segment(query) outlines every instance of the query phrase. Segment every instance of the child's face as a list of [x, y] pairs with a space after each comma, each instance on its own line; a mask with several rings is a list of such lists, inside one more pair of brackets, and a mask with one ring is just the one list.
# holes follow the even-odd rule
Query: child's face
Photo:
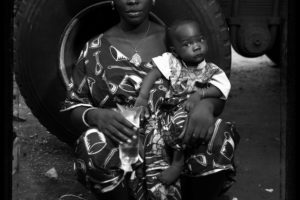
[[187, 65], [196, 65], [200, 62], [204, 60], [204, 57], [207, 52], [208, 48], [206, 39], [205, 39], [200, 30], [199, 24], [192, 22], [178, 26], [174, 32], [174, 40], [173, 44], [175, 53], [182, 59], [184, 60]]

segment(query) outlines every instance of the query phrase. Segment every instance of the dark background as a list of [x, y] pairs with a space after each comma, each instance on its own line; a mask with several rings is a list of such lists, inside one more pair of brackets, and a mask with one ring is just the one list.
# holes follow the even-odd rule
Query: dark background
[[1, 199], [11, 199], [11, 173], [12, 155], [11, 151], [12, 147], [12, 51], [11, 53], [12, 47], [11, 29], [13, 1], [5, 0], [1, 2], [1, 27], [0, 31], [1, 35], [1, 51], [0, 55], [1, 65], [0, 63], [1, 68], [0, 72], [1, 78], [0, 78], [2, 90], [1, 95], [1, 108], [0, 112], [2, 117], [0, 121], [1, 131], [0, 151], [2, 155], [0, 169], [1, 177], [0, 175], [1, 184], [1, 188], [0, 195]]

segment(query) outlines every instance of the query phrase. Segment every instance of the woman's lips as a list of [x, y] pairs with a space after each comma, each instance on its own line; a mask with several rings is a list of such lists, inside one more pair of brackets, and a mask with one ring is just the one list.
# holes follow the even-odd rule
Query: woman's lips
[[126, 12], [128, 16], [129, 15], [131, 17], [136, 17], [141, 15], [142, 13], [142, 11], [128, 11]]

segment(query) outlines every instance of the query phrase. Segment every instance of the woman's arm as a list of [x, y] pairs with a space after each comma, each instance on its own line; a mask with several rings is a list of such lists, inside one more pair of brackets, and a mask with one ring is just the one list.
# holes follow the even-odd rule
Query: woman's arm
[[207, 98], [221, 98], [223, 95], [221, 91], [216, 87], [213, 85], [209, 86], [211, 87], [205, 88], [200, 88], [196, 90], [193, 94], [191, 94], [189, 98], [185, 101], [184, 106], [185, 110], [189, 112], [191, 110], [192, 110], [197, 103], [198, 102], [202, 99]]
[[70, 111], [71, 112], [70, 116], [70, 120], [72, 124], [76, 125], [76, 127], [81, 133], [85, 131], [89, 127], [85, 124], [84, 123], [82, 119], [82, 116], [84, 112], [84, 111], [88, 109], [88, 107], [80, 106], [75, 108]]
[[81, 106], [75, 108], [71, 110], [71, 122], [79, 128], [83, 132], [89, 127], [93, 127], [97, 128], [101, 131], [106, 135], [118, 143], [125, 143], [130, 141], [137, 131], [133, 124], [132, 124], [121, 115], [117, 112], [111, 109], [104, 109], [93, 107], [89, 107], [91, 108]]
[[184, 143], [188, 144], [192, 143], [201, 139], [207, 142], [210, 138], [213, 131], [209, 128], [214, 124], [215, 118], [215, 117], [221, 114], [223, 110], [225, 103], [225, 101], [221, 99], [217, 98], [207, 98], [198, 102], [194, 107], [189, 113], [185, 135], [183, 141]]
[[[120, 143], [124, 142], [128, 142], [133, 135], [135, 135], [135, 130], [134, 126], [121, 115], [117, 112], [111, 109], [106, 109], [98, 108], [93, 104], [94, 100], [91, 95], [89, 86], [86, 78], [88, 75], [86, 74], [87, 70], [86, 71], [87, 66], [85, 60], [88, 55], [84, 54], [83, 52], [93, 53], [84, 49], [81, 53], [75, 68], [72, 72], [72, 76], [73, 86], [69, 92], [66, 99], [63, 103], [63, 108], [60, 110], [63, 112], [70, 112], [70, 120], [74, 126], [79, 132], [83, 132], [92, 127], [97, 128], [107, 136], [115, 141]], [[89, 63], [90, 68], [95, 66], [89, 62]], [[90, 46], [87, 42], [85, 48], [88, 48]]]
[[216, 117], [220, 115], [223, 111], [225, 104], [226, 101], [218, 98], [206, 98], [199, 102], [200, 103], [204, 104], [203, 106], [207, 107], [211, 110], [214, 117]]

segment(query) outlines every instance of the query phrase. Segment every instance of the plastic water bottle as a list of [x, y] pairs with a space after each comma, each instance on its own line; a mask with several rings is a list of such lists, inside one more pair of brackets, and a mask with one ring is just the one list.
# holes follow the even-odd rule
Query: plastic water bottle
[[[131, 142], [129, 143], [124, 143], [119, 145], [119, 156], [122, 163], [121, 169], [122, 168], [126, 171], [132, 171], [131, 164], [133, 164], [137, 162], [139, 158], [139, 137], [138, 132], [135, 136], [135, 138], [131, 138]], [[134, 108], [126, 107], [117, 104], [118, 108], [118, 112], [119, 112], [130, 122], [136, 127], [139, 128], [140, 124], [140, 115], [142, 110], [141, 108], [133, 107]]]

